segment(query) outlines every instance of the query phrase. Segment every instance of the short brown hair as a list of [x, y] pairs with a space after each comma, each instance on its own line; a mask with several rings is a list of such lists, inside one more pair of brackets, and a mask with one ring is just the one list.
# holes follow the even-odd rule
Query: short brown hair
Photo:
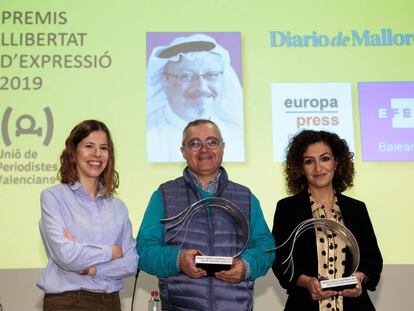
[[65, 148], [60, 157], [60, 161], [61, 165], [58, 174], [58, 179], [63, 183], [72, 185], [80, 179], [77, 172], [76, 155], [76, 149], [79, 143], [93, 132], [98, 131], [102, 131], [107, 135], [108, 149], [108, 153], [109, 155], [107, 164], [104, 170], [99, 177], [99, 180], [103, 187], [104, 196], [112, 196], [119, 184], [119, 178], [118, 174], [115, 170], [115, 165], [114, 148], [110, 133], [106, 125], [102, 122], [95, 120], [85, 120], [74, 127], [65, 142]]
[[353, 153], [350, 151], [346, 141], [340, 138], [337, 134], [324, 131], [304, 130], [297, 134], [291, 139], [287, 148], [287, 153], [286, 160], [284, 164], [284, 173], [286, 180], [286, 187], [288, 192], [292, 194], [298, 193], [308, 187], [307, 181], [303, 171], [303, 155], [306, 151], [309, 145], [320, 142], [327, 144], [331, 149], [334, 157], [337, 162], [337, 165], [332, 183], [335, 190], [341, 192], [348, 188], [353, 186], [353, 178], [355, 174], [353, 159]]

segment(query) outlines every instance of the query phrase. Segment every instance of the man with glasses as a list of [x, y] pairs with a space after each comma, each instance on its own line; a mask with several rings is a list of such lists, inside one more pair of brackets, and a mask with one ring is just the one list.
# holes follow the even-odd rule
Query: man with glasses
[[[137, 250], [140, 255], [139, 269], [159, 278], [160, 293], [163, 310], [202, 311], [224, 310], [229, 311], [253, 311], [253, 288], [255, 279], [266, 274], [274, 259], [274, 253], [265, 250], [274, 247], [274, 240], [264, 219], [259, 202], [247, 187], [235, 183], [229, 180], [226, 170], [221, 166], [225, 145], [219, 129], [215, 123], [209, 120], [201, 119], [190, 122], [184, 129], [181, 147], [181, 152], [187, 164], [182, 177], [164, 183], [153, 193], [143, 219], [137, 238]], [[219, 197], [233, 202], [243, 214], [249, 225], [249, 240], [245, 249], [240, 256], [233, 258], [233, 262], [229, 270], [218, 271], [211, 275], [194, 264], [195, 255], [233, 256], [244, 238], [237, 223], [222, 211], [208, 207], [193, 214], [190, 220], [177, 235], [163, 224], [160, 220], [177, 215], [192, 204], [203, 198]]]
[[228, 51], [221, 46], [211, 37], [204, 34], [195, 34], [189, 36], [176, 38], [168, 45], [154, 48], [148, 60], [147, 77], [147, 157], [150, 162], [173, 162], [182, 161], [181, 155], [177, 148], [182, 131], [186, 124], [193, 120], [202, 118], [214, 121], [220, 128], [226, 141], [232, 141], [232, 145], [227, 149], [225, 161], [244, 161], [242, 91], [239, 79], [231, 65]]

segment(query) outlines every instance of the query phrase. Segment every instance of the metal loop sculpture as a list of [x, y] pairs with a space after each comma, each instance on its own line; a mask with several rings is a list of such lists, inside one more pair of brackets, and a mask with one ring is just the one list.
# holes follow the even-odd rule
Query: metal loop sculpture
[[360, 253], [358, 244], [356, 240], [351, 231], [344, 226], [340, 223], [332, 220], [321, 218], [312, 218], [304, 221], [297, 225], [288, 238], [280, 245], [275, 248], [269, 249], [266, 251], [273, 251], [287, 244], [292, 238], [289, 254], [287, 258], [282, 262], [282, 265], [288, 264], [284, 271], [284, 275], [290, 268], [291, 270], [290, 282], [292, 280], [294, 273], [293, 251], [295, 246], [296, 240], [306, 231], [313, 228], [319, 228], [329, 230], [333, 233], [337, 234], [346, 244], [352, 257], [351, 271], [352, 271], [351, 275], [356, 272], [359, 265], [360, 259]]
[[182, 242], [179, 247], [181, 248], [186, 238], [189, 224], [192, 218], [196, 213], [205, 208], [217, 208], [221, 209], [228, 214], [233, 217], [240, 226], [242, 230], [243, 234], [245, 238], [245, 242], [243, 247], [238, 253], [233, 256], [234, 258], [240, 256], [246, 248], [250, 237], [250, 233], [249, 224], [241, 210], [232, 202], [223, 198], [217, 197], [212, 197], [199, 200], [192, 204], [186, 208], [181, 212], [173, 217], [161, 219], [162, 223], [173, 222], [169, 226], [166, 225], [166, 229], [169, 230], [178, 226], [179, 226], [178, 231], [171, 236], [168, 240], [169, 242], [176, 237], [183, 229], [185, 226], [185, 233], [184, 238]]

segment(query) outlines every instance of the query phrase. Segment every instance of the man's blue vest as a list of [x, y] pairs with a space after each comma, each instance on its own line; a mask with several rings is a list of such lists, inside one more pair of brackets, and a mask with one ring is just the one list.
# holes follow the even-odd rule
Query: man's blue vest
[[[253, 309], [253, 291], [254, 281], [243, 281], [238, 284], [232, 284], [226, 283], [214, 277], [206, 277], [193, 279], [180, 272], [178, 275], [159, 279], [159, 285], [163, 311], [249, 311]], [[204, 255], [219, 256], [234, 256], [243, 248], [245, 240], [239, 224], [223, 210], [215, 208], [209, 208], [197, 212], [191, 219], [184, 242], [185, 228], [174, 238], [169, 241], [178, 228], [164, 231], [166, 244], [178, 248], [183, 242], [182, 249], [194, 248], [200, 250]], [[201, 199], [199, 194], [187, 168], [186, 168], [182, 177], [165, 183], [160, 186], [165, 212], [165, 219], [176, 215], [191, 204]], [[251, 193], [248, 188], [229, 181], [225, 169], [221, 168], [222, 172], [219, 181], [218, 190], [215, 196], [224, 198], [234, 203], [243, 213], [250, 224]]]

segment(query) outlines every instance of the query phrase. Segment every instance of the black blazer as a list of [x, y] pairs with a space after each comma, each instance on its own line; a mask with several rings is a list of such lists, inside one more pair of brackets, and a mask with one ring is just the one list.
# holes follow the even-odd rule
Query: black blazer
[[[337, 197], [345, 226], [354, 234], [360, 249], [360, 263], [357, 270], [364, 273], [369, 279], [363, 286], [363, 292], [359, 298], [344, 297], [344, 311], [376, 310], [367, 293], [367, 289], [373, 291], [379, 282], [383, 261], [365, 203], [337, 193]], [[290, 281], [291, 270], [284, 273], [287, 266], [281, 263], [287, 258], [290, 247], [289, 243], [276, 251], [276, 259], [272, 268], [282, 287], [287, 289], [288, 297], [285, 310], [319, 310], [319, 305], [317, 301], [313, 301], [307, 289], [295, 285], [299, 276], [303, 274], [313, 277], [318, 277], [317, 251], [315, 230], [308, 230], [297, 239], [293, 253], [294, 265], [294, 273], [292, 281]], [[277, 246], [282, 244], [289, 236], [296, 226], [301, 222], [312, 217], [311, 207], [307, 190], [296, 195], [282, 199], [277, 204], [274, 219], [272, 232]], [[349, 276], [351, 267], [350, 255], [348, 253], [345, 268], [345, 275]]]

